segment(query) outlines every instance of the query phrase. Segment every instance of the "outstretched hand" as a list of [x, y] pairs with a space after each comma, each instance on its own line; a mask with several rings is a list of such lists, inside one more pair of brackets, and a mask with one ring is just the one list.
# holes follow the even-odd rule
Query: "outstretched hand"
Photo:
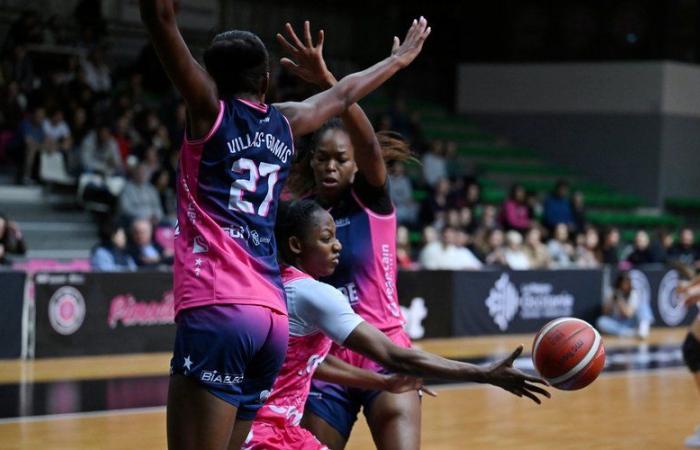
[[406, 35], [403, 43], [400, 42], [399, 38], [395, 36], [391, 54], [392, 56], [396, 57], [402, 67], [408, 66], [418, 55], [421, 51], [425, 41], [431, 32], [431, 28], [427, 24], [427, 20], [421, 16], [419, 20], [414, 20]]
[[551, 398], [551, 394], [546, 390], [531, 383], [538, 383], [546, 386], [550, 385], [545, 380], [539, 377], [531, 376], [513, 367], [514, 360], [519, 357], [523, 350], [523, 346], [519, 345], [517, 349], [508, 357], [498, 362], [496, 362], [487, 368], [485, 381], [490, 384], [497, 386], [519, 397], [525, 397], [529, 398], [539, 405], [542, 401], [536, 394], [549, 398]]
[[319, 86], [324, 87], [335, 82], [335, 78], [327, 68], [323, 56], [324, 30], [318, 30], [316, 44], [313, 43], [309, 21], [304, 21], [304, 42], [299, 38], [290, 23], [285, 23], [285, 30], [289, 40], [279, 33], [276, 36], [277, 40], [283, 48], [287, 56], [280, 59], [280, 64], [292, 73], [306, 81]]
[[399, 374], [393, 374], [389, 375], [386, 375], [385, 382], [386, 385], [385, 390], [392, 393], [397, 394], [418, 390], [423, 392], [431, 396], [436, 397], [437, 395], [434, 391], [424, 386], [422, 378]]

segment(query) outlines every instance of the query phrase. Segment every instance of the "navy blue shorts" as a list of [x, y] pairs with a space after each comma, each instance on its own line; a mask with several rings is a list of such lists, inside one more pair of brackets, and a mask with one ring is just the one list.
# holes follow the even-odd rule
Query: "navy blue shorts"
[[171, 374], [181, 374], [196, 380], [214, 395], [238, 408], [237, 419], [252, 420], [269, 395], [270, 391], [285, 358], [288, 339], [288, 317], [261, 306], [232, 304], [199, 307], [185, 310], [179, 313], [176, 319], [177, 327], [173, 357], [171, 361]]

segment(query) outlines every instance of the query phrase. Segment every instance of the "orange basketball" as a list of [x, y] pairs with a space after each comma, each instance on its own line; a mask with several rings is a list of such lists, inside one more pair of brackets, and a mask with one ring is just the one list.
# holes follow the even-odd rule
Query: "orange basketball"
[[532, 357], [535, 368], [552, 386], [564, 390], [576, 390], [586, 387], [595, 380], [603, 369], [605, 361], [605, 351], [600, 334], [589, 324], [583, 320], [572, 318], [560, 318], [547, 323], [536, 335], [533, 344]]

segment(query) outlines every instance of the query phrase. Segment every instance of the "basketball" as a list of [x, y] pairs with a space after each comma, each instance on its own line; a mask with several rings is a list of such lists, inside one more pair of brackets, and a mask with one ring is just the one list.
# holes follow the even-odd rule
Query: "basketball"
[[535, 368], [552, 386], [562, 390], [576, 390], [584, 388], [593, 382], [603, 369], [605, 362], [605, 351], [600, 334], [589, 324], [583, 320], [572, 318], [560, 318], [547, 323], [536, 335], [533, 344], [532, 357]]

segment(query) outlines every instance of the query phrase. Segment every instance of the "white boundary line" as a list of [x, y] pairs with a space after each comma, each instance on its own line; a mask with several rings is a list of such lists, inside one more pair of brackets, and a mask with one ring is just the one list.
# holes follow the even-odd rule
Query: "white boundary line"
[[0, 419], [0, 425], [19, 423], [30, 423], [47, 421], [64, 420], [110, 416], [116, 416], [138, 414], [145, 414], [157, 412], [165, 412], [165, 406], [157, 406], [155, 407], [131, 408], [123, 409], [107, 410], [84, 412], [75, 413], [57, 414], [31, 416]]

